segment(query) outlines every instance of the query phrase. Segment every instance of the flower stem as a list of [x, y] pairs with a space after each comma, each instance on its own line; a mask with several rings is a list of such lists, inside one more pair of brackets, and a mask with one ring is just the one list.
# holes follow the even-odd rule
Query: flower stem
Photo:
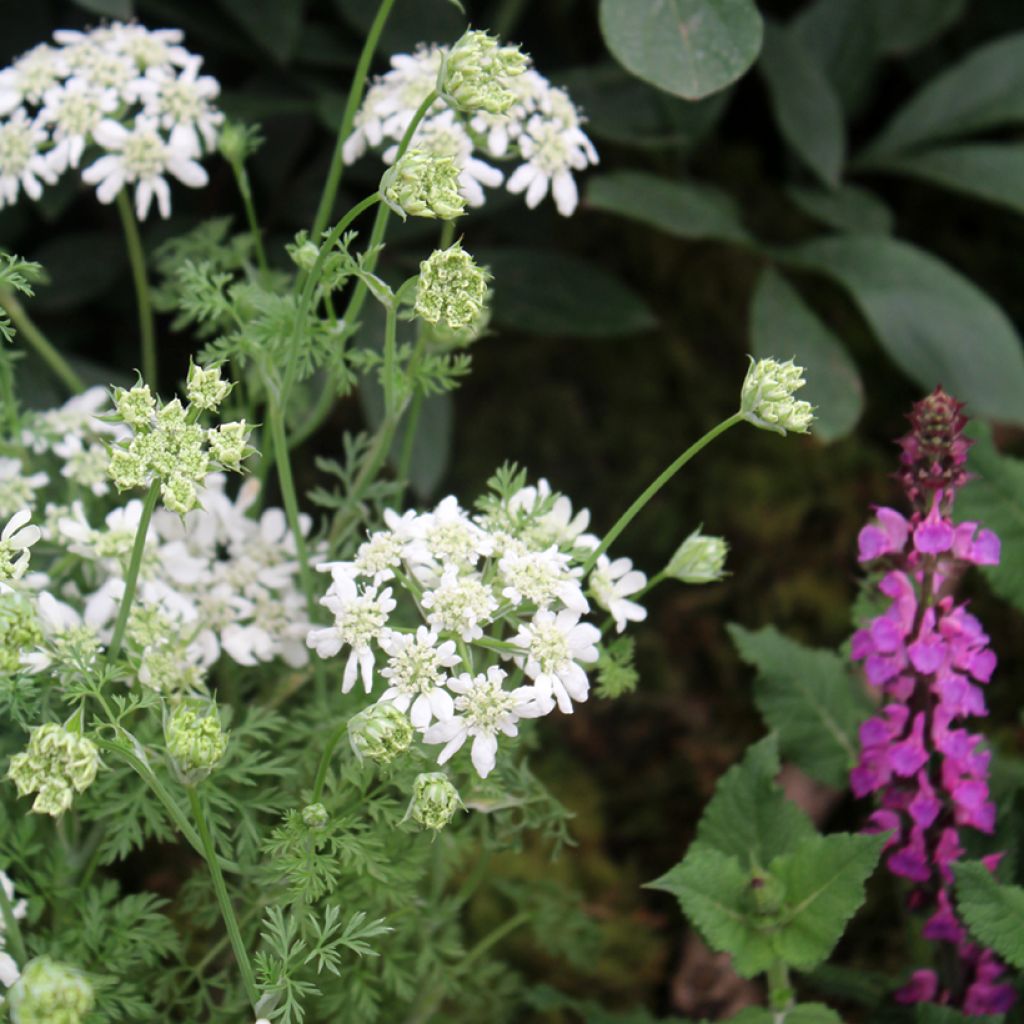
[[317, 209], [311, 234], [314, 241], [320, 236], [329, 221], [344, 169], [343, 152], [344, 144], [352, 132], [355, 117], [364, 95], [369, 68], [381, 34], [395, 0], [381, 0], [358, 61], [347, 98], [332, 160]]
[[125, 587], [107, 656], [110, 664], [116, 660], [120, 652], [138, 581], [149, 525], [160, 494], [160, 481], [153, 481], [146, 495], [125, 579]]
[[85, 384], [80, 377], [31, 319], [19, 299], [8, 289], [0, 289], [0, 304], [7, 313], [19, 332], [40, 357], [61, 381], [70, 393], [77, 394], [85, 390]]
[[127, 191], [123, 188], [117, 195], [116, 201], [121, 220], [136, 293], [141, 344], [142, 373], [144, 381], [156, 390], [158, 386], [155, 324], [147, 276], [144, 252], [134, 211]]
[[14, 914], [13, 907], [2, 884], [0, 887], [0, 920], [4, 923], [5, 937], [8, 941], [15, 960], [23, 967], [28, 959], [27, 952], [17, 919]]
[[319, 763], [317, 773], [315, 778], [311, 803], [317, 803], [321, 799], [330, 763], [338, 744], [347, 731], [347, 720], [336, 727], [329, 738]]
[[242, 200], [255, 252], [261, 275], [265, 277], [268, 272], [268, 264], [261, 230], [255, 208], [249, 176], [243, 160], [228, 160], [230, 165]]
[[781, 1011], [786, 1010], [792, 1003], [793, 993], [787, 965], [781, 960], [776, 960], [769, 967], [766, 973], [769, 1005], [771, 1009]]
[[203, 848], [204, 856], [209, 868], [216, 896], [241, 975], [248, 998], [254, 1010], [260, 998], [252, 966], [242, 937], [237, 918], [226, 887], [201, 801], [195, 787], [189, 785], [188, 792], [192, 813], [195, 818]]
[[584, 576], [591, 570], [598, 559], [611, 545], [636, 516], [671, 479], [675, 474], [713, 440], [730, 428], [743, 420], [743, 413], [737, 412], [718, 424], [690, 446], [655, 479], [628, 508], [608, 532], [598, 547], [594, 549], [584, 566]]

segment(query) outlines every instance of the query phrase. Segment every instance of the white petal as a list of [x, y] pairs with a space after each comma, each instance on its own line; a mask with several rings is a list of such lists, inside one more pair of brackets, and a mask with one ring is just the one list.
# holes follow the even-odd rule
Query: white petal
[[474, 739], [472, 746], [471, 755], [472, 762], [481, 778], [485, 778], [494, 769], [497, 746], [497, 737], [493, 734], [478, 734]]

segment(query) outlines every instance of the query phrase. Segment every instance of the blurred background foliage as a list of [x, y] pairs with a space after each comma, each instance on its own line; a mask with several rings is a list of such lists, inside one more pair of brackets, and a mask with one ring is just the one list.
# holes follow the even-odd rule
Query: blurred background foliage
[[[686, 989], [682, 921], [672, 899], [638, 889], [678, 860], [717, 776], [762, 729], [752, 700], [752, 680], [724, 625], [767, 626], [814, 646], [835, 647], [848, 635], [856, 590], [855, 537], [871, 503], [896, 502], [893, 445], [911, 400], [940, 383], [994, 425], [997, 448], [1020, 454], [1024, 421], [1024, 287], [1024, 9], [1018, 0], [768, 0], [728, 5], [736, 20], [680, 55], [678, 21], [692, 4], [620, 0], [466, 0], [468, 20], [521, 42], [545, 75], [571, 89], [603, 160], [583, 184], [584, 202], [570, 221], [497, 190], [459, 226], [466, 244], [495, 274], [494, 331], [474, 348], [474, 372], [457, 394], [431, 400], [417, 457], [416, 492], [473, 495], [500, 461], [514, 459], [594, 511], [595, 528], [606, 529], [635, 494], [689, 441], [734, 409], [747, 353], [793, 356], [809, 367], [807, 397], [820, 404], [820, 428], [810, 440], [734, 430], [661, 495], [618, 548], [652, 574], [696, 524], [730, 539], [732, 577], [713, 588], [661, 587], [638, 639], [639, 692], [550, 723], [538, 770], [576, 815], [577, 848], [552, 868], [544, 858], [508, 860], [509, 879], [549, 878], [579, 885], [603, 936], [599, 954], [581, 967], [524, 946], [517, 952], [528, 972], [605, 1003], [716, 1014], [730, 997]], [[220, 82], [228, 115], [260, 124], [267, 141], [251, 163], [257, 202], [272, 254], [312, 221], [361, 39], [376, 9], [375, 0], [1, 0], [0, 65], [60, 28], [136, 16], [151, 27], [180, 26]], [[115, 216], [68, 176], [40, 201], [0, 212], [0, 246], [45, 264], [50, 278], [32, 304], [39, 323], [92, 382], [121, 381], [135, 358], [133, 294]], [[991, 580], [1002, 601], [979, 578], [967, 587], [1001, 654], [989, 731], [1004, 750], [1024, 750], [1018, 681], [1024, 671], [1024, 471], [986, 442], [966, 502], [1005, 534], [1008, 568]], [[375, 65], [421, 41], [451, 41], [467, 21], [448, 0], [397, 0]], [[242, 216], [230, 171], [221, 163], [202, 192], [176, 191], [172, 219], [144, 227], [147, 249], [226, 209]], [[898, 937], [885, 933], [889, 895], [880, 879], [872, 903], [840, 948], [839, 961], [861, 969], [896, 969], [902, 960]], [[361, 426], [364, 406], [355, 396], [341, 403], [298, 460], [300, 489], [324, 484], [313, 457], [339, 454], [341, 432]], [[399, 279], [434, 244], [433, 227], [410, 223], [395, 230], [382, 267]], [[181, 377], [195, 343], [161, 321], [163, 379]], [[376, 187], [381, 168], [371, 155], [346, 172], [339, 212]], [[25, 404], [45, 406], [63, 397], [28, 356], [19, 377]], [[863, 809], [828, 799], [829, 825], [857, 828]], [[1022, 772], [1006, 761], [1005, 799], [1013, 801]], [[381, 327], [366, 315], [365, 344]]]

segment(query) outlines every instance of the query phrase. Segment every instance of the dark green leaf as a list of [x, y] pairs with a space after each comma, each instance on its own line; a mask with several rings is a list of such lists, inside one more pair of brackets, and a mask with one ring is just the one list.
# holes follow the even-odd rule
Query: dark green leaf
[[737, 207], [731, 197], [712, 186], [688, 182], [674, 181], [644, 172], [621, 171], [590, 178], [586, 194], [586, 202], [590, 207], [629, 218], [679, 238], [694, 239], [716, 239], [744, 245], [754, 243], [741, 224]]
[[773, 1011], [758, 1007], [750, 1007], [730, 1018], [730, 1024], [843, 1024], [842, 1020], [835, 1011], [822, 1004], [811, 1003], [796, 1005], [784, 1011]]
[[133, 0], [73, 0], [75, 5], [91, 13], [104, 17], [125, 20], [131, 19], [135, 13]]
[[628, 70], [640, 78], [666, 91], [690, 100], [701, 99], [728, 86], [748, 70], [758, 55], [762, 39], [762, 21], [753, 0], [601, 0], [599, 11], [601, 30], [610, 52]]
[[1002, 1016], [980, 1016], [968, 1015], [955, 1008], [936, 1004], [921, 1003], [915, 1006], [913, 1020], [918, 1024], [996, 1024], [1004, 1019]]
[[643, 299], [625, 284], [600, 267], [574, 256], [550, 250], [517, 248], [474, 250], [478, 263], [488, 266], [494, 277], [494, 323], [538, 335], [602, 338], [631, 335], [652, 329], [657, 322]]
[[1003, 960], [1024, 971], [1024, 887], [999, 884], [988, 869], [982, 863], [962, 863], [955, 866], [957, 906], [972, 935], [981, 943], [993, 949]]
[[893, 217], [891, 211], [877, 195], [857, 185], [844, 184], [833, 190], [792, 186], [786, 189], [787, 195], [803, 212], [821, 223], [846, 233], [879, 234], [890, 234], [893, 226]]
[[840, 102], [815, 53], [806, 46], [798, 34], [774, 22], [766, 22], [763, 50], [758, 66], [767, 84], [774, 115], [783, 136], [806, 166], [828, 186], [837, 186], [841, 175], [846, 151], [843, 111]]
[[927, 392], [940, 384], [969, 404], [976, 415], [1017, 424], [1024, 423], [1024, 353], [1016, 330], [1001, 309], [974, 284], [934, 256], [902, 241], [882, 236], [824, 237], [779, 254], [780, 258], [806, 270], [827, 274], [847, 289], [892, 360]]
[[754, 632], [731, 623], [727, 629], [742, 659], [758, 669], [755, 687], [755, 701], [768, 726], [778, 733], [781, 753], [814, 778], [839, 788], [845, 785], [848, 771], [858, 759], [858, 728], [870, 713], [870, 706], [844, 660], [833, 651], [809, 648], [789, 639], [770, 626]]
[[970, 143], [942, 146], [895, 156], [875, 164], [879, 169], [916, 178], [1011, 208], [1020, 213], [1024, 213], [1024, 145], [1009, 143]]
[[960, 19], [967, 7], [967, 0], [898, 0], [870, 0], [875, 32], [880, 52], [887, 55], [902, 55], [914, 52], [933, 40]]
[[898, 111], [865, 152], [865, 159], [872, 161], [906, 151], [925, 144], [983, 131], [1024, 120], [1024, 32], [1000, 38], [979, 48], [932, 80]]
[[862, 381], [856, 366], [837, 337], [805, 303], [798, 292], [778, 273], [769, 267], [762, 274], [756, 287], [751, 308], [751, 353], [758, 358], [773, 356], [793, 359], [806, 370], [807, 383], [799, 396], [817, 406], [813, 432], [815, 436], [826, 442], [845, 436], [854, 428], [862, 413], [864, 401]]
[[[418, 43], [452, 43], [462, 34], [466, 26], [466, 16], [449, 0], [403, 0], [386, 22], [377, 47], [379, 53], [386, 57], [398, 52], [411, 52]], [[333, 0], [334, 6], [340, 16], [364, 38], [367, 34], [379, 7], [379, 0]]]
[[287, 64], [295, 53], [302, 29], [305, 0], [288, 0], [284, 2], [277, 0], [217, 0], [220, 5], [250, 37], [270, 55], [278, 64]]

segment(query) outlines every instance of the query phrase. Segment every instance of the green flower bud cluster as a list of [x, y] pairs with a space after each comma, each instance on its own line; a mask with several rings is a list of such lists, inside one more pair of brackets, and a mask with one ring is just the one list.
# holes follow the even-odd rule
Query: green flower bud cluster
[[433, 155], [421, 150], [410, 150], [403, 155], [384, 174], [381, 180], [380, 191], [383, 201], [404, 220], [408, 216], [451, 220], [465, 213], [465, 200], [459, 190], [459, 167], [450, 156]]
[[699, 526], [683, 542], [672, 556], [665, 570], [665, 576], [690, 584], [703, 584], [717, 582], [725, 576], [724, 567], [729, 548], [727, 541], [721, 537], [710, 535], [703, 535]]
[[222, 760], [228, 746], [228, 735], [223, 731], [215, 706], [203, 702], [179, 704], [166, 720], [164, 730], [167, 751], [182, 777], [187, 783], [192, 784], [208, 776]]
[[347, 729], [351, 747], [359, 760], [368, 759], [382, 765], [390, 763], [394, 758], [408, 749], [413, 739], [413, 728], [408, 718], [390, 703], [377, 703], [356, 714], [349, 720]]
[[417, 293], [414, 307], [417, 315], [430, 324], [442, 324], [453, 330], [463, 329], [478, 321], [485, 312], [490, 276], [486, 270], [478, 266], [471, 255], [463, 250], [459, 241], [446, 249], [434, 251], [429, 258], [421, 262]]
[[793, 399], [794, 393], [806, 384], [803, 368], [795, 365], [792, 359], [781, 363], [771, 357], [755, 361], [752, 359], [741, 390], [740, 411], [746, 420], [756, 426], [785, 435], [789, 431], [796, 433], [807, 433], [814, 418], [814, 408], [809, 402]]
[[314, 831], [321, 831], [327, 824], [329, 820], [329, 815], [327, 810], [323, 803], [317, 802], [308, 805], [304, 807], [301, 813], [303, 824], [308, 828]]
[[220, 153], [230, 164], [241, 164], [258, 150], [264, 141], [258, 125], [249, 125], [232, 120], [225, 122], [221, 128], [217, 142]]
[[456, 788], [443, 772], [420, 773], [414, 781], [412, 798], [406, 815], [426, 828], [438, 831], [450, 823], [458, 809], [462, 806], [461, 798]]
[[177, 398], [159, 408], [147, 385], [139, 384], [130, 389], [115, 388], [114, 401], [119, 417], [135, 432], [132, 439], [113, 448], [107, 472], [120, 490], [145, 487], [159, 480], [163, 504], [168, 510], [184, 515], [198, 505], [197, 490], [214, 466], [239, 471], [242, 459], [249, 455], [247, 427], [244, 421], [228, 423], [212, 429], [203, 428], [197, 421], [202, 411], [215, 411], [233, 387], [221, 378], [219, 368], [205, 369], [193, 365], [188, 373], [187, 390], [190, 405], [187, 410]]
[[79, 1024], [94, 1007], [94, 995], [90, 983], [78, 970], [44, 956], [30, 961], [25, 967], [18, 981], [9, 992], [9, 1007], [13, 1024]]
[[30, 603], [16, 592], [0, 593], [0, 673], [7, 675], [15, 674], [21, 667], [21, 653], [35, 650], [43, 641], [43, 635], [36, 615]]
[[468, 348], [486, 334], [490, 325], [493, 290], [489, 289], [476, 317], [468, 325], [455, 329], [442, 322], [435, 324], [424, 324], [424, 337], [426, 345], [432, 350], [446, 352]]
[[468, 30], [453, 46], [442, 62], [438, 75], [437, 92], [449, 106], [466, 113], [484, 111], [493, 114], [503, 114], [511, 108], [517, 97], [509, 88], [509, 80], [526, 72], [530, 59], [515, 46], [501, 46], [497, 38], [478, 30]]
[[94, 743], [79, 733], [55, 723], [47, 723], [32, 730], [26, 750], [11, 758], [7, 776], [14, 782], [20, 796], [37, 794], [31, 810], [58, 817], [71, 806], [74, 792], [84, 792], [94, 780], [100, 764], [98, 751]]

